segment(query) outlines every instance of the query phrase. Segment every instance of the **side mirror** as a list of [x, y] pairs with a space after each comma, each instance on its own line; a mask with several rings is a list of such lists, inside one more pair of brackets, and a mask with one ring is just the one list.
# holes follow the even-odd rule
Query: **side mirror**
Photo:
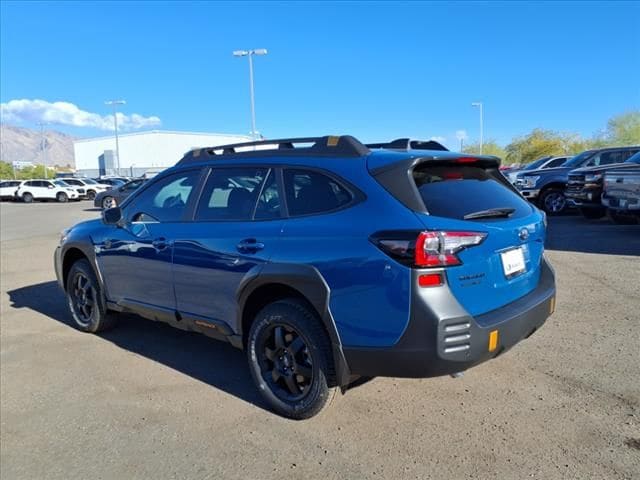
[[118, 207], [114, 207], [104, 210], [102, 213], [102, 219], [104, 224], [111, 225], [119, 225], [122, 219], [122, 210]]

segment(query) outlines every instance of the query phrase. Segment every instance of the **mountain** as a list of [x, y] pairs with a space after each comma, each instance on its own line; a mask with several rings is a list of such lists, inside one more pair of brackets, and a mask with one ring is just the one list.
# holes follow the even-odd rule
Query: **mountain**
[[[9, 163], [16, 161], [31, 162], [35, 164], [42, 164], [41, 142], [42, 138], [40, 131], [6, 124], [0, 124], [1, 160]], [[57, 165], [62, 167], [69, 166], [74, 167], [74, 159], [73, 142], [78, 138], [53, 130], [45, 130], [46, 160], [47, 165], [52, 166]]]

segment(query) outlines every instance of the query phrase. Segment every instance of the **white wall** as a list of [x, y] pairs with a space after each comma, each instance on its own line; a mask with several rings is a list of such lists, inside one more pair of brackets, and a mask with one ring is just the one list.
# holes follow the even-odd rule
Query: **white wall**
[[[157, 167], [168, 167], [173, 165], [188, 151], [195, 147], [213, 146], [245, 142], [251, 140], [248, 136], [225, 134], [216, 134], [181, 132], [156, 131], [119, 135], [120, 166], [123, 170], [135, 165], [135, 170]], [[99, 156], [103, 154], [105, 150], [115, 150], [115, 141], [114, 136], [79, 140], [74, 143], [74, 151], [76, 171], [97, 171], [99, 167]]]

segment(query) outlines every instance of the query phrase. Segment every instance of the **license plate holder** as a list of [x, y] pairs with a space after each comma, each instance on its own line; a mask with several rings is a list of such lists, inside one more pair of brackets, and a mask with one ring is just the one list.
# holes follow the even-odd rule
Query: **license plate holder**
[[509, 279], [525, 272], [526, 266], [522, 247], [516, 247], [500, 253], [504, 274]]

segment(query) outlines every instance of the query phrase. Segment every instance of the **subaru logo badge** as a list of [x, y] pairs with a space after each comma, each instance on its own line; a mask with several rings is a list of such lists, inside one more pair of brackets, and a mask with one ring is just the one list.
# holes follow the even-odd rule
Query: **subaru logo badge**
[[524, 228], [520, 230], [518, 235], [520, 239], [520, 240], [525, 241], [529, 238], [529, 233], [528, 229]]

